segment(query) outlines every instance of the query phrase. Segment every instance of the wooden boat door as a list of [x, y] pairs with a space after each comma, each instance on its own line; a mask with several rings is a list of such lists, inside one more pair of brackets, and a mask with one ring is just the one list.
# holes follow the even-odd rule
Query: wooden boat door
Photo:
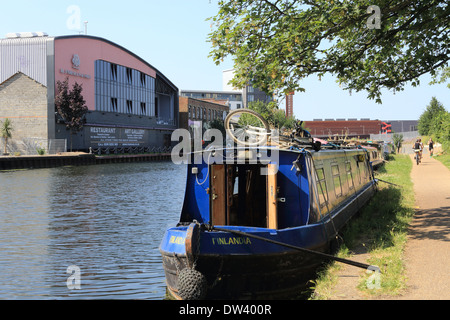
[[226, 213], [226, 209], [225, 174], [225, 165], [221, 164], [215, 164], [210, 167], [211, 172], [210, 179], [211, 183], [210, 188], [211, 217], [211, 223], [214, 225], [227, 225]]
[[278, 229], [278, 221], [277, 206], [278, 198], [276, 166], [275, 164], [268, 164], [267, 167], [267, 192], [267, 228], [274, 229]]

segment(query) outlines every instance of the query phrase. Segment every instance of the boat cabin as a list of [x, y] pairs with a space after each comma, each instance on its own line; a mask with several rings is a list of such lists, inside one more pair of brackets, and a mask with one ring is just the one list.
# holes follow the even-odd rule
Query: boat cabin
[[356, 150], [344, 150], [302, 151], [280, 150], [275, 161], [267, 161], [268, 157], [260, 154], [270, 152], [270, 150], [255, 150], [253, 159], [245, 158], [219, 163], [204, 161], [198, 164], [189, 164], [188, 169], [186, 191], [180, 223], [191, 223], [194, 219], [201, 223], [219, 226], [240, 226], [258, 228], [283, 229], [303, 226], [321, 221], [335, 208], [344, 204], [346, 200], [356, 194], [371, 179], [369, 171], [366, 151]]

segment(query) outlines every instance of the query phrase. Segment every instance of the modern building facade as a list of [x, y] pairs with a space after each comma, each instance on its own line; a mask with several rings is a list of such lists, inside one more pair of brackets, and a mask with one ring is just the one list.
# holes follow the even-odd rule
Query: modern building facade
[[234, 69], [223, 70], [223, 91], [229, 91], [227, 92], [233, 91], [242, 94], [243, 108], [248, 108], [249, 103], [257, 101], [269, 102], [273, 100], [273, 97], [269, 95], [255, 87], [250, 84], [245, 87], [241, 89], [236, 88], [231, 85], [230, 81], [234, 76]]
[[[69, 139], [70, 135], [60, 117], [56, 114], [55, 103], [58, 82], [68, 79], [70, 89], [76, 81], [83, 86], [82, 94], [88, 108], [85, 127], [72, 140], [73, 149], [84, 150], [91, 148], [114, 148], [167, 146], [171, 144], [170, 134], [179, 126], [178, 88], [166, 77], [149, 63], [123, 47], [108, 40], [94, 36], [80, 35], [50, 37], [44, 33], [22, 33], [20, 34], [8, 34], [6, 39], [0, 39], [0, 118], [11, 118], [15, 131], [14, 139], [34, 137], [45, 139]], [[26, 124], [40, 129], [27, 130]], [[17, 95], [18, 90], [23, 95]]]

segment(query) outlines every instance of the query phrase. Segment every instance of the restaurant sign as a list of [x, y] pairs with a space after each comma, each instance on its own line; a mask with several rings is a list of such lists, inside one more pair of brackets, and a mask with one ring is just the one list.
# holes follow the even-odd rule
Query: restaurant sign
[[86, 141], [87, 145], [94, 147], [139, 147], [147, 145], [148, 139], [148, 130], [142, 129], [123, 128], [105, 127], [86, 127], [87, 133], [86, 131], [85, 138], [89, 141]]

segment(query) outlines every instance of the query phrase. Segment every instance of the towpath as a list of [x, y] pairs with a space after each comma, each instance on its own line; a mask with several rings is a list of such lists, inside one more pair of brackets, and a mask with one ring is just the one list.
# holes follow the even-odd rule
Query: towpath
[[[441, 162], [429, 157], [429, 153], [425, 151], [422, 163], [417, 166], [414, 161], [411, 177], [413, 182], [416, 201], [416, 212], [410, 227], [404, 256], [405, 260], [407, 281], [407, 288], [402, 295], [394, 297], [387, 296], [374, 299], [407, 300], [450, 300], [450, 171]], [[359, 282], [361, 272], [350, 266], [345, 266], [339, 274], [338, 284], [333, 288], [333, 293], [329, 298], [335, 300], [343, 299], [348, 300], [372, 299], [355, 289]], [[363, 262], [367, 259], [367, 255], [362, 249], [361, 252], [356, 251], [355, 260]]]
[[450, 300], [450, 179], [450, 171], [440, 162], [430, 157], [425, 150], [421, 165], [413, 165], [411, 176], [413, 182], [417, 209], [409, 231], [408, 240], [405, 252], [405, 259], [408, 281], [408, 288], [406, 292], [400, 299], [443, 300]]

